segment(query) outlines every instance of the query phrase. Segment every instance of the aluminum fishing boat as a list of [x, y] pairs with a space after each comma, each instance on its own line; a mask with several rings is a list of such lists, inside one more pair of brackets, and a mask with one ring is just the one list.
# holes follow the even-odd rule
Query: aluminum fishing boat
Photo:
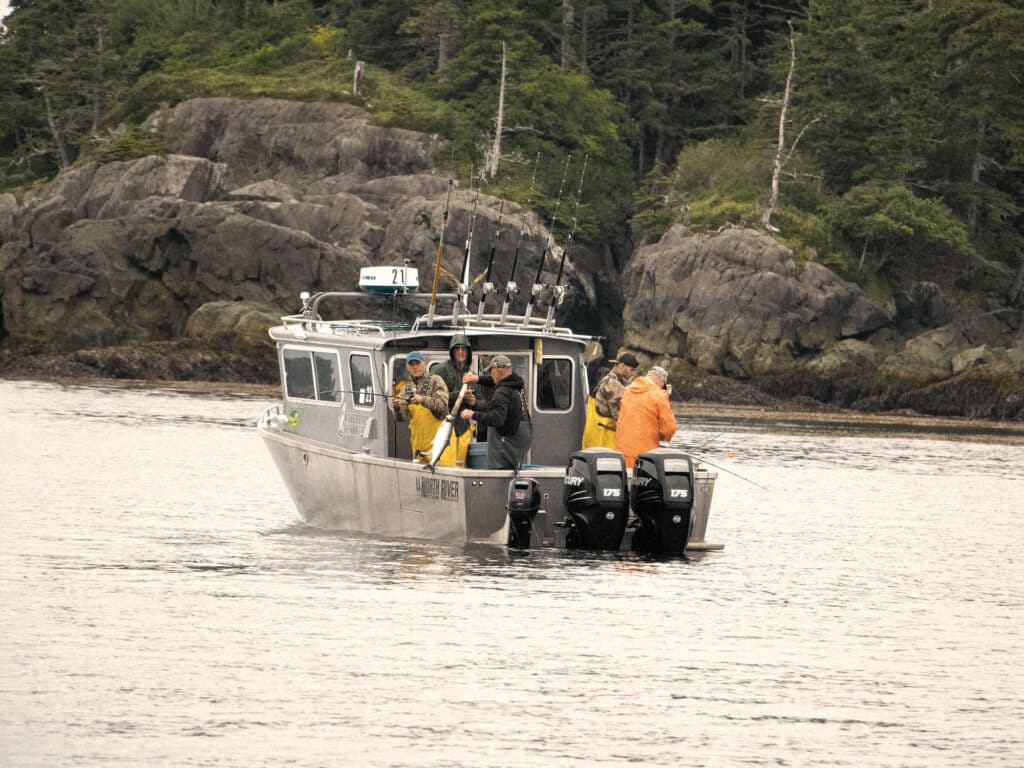
[[[269, 330], [278, 352], [283, 400], [262, 415], [257, 427], [304, 522], [321, 528], [394, 537], [526, 547], [558, 547], [671, 554], [722, 548], [704, 540], [716, 476], [682, 451], [663, 447], [640, 456], [635, 467], [625, 467], [621, 454], [603, 449], [580, 450], [589, 388], [585, 355], [597, 340], [554, 324], [550, 310], [546, 318], [509, 314], [507, 303], [500, 313], [484, 313], [486, 292], [477, 311], [468, 312], [463, 294], [432, 295], [429, 313], [409, 312], [407, 321], [324, 319], [324, 306], [339, 302], [349, 312], [354, 301], [364, 293], [302, 294], [302, 311]], [[480, 468], [482, 444], [472, 446], [463, 465], [430, 467], [413, 459], [408, 424], [396, 420], [389, 397], [405, 372], [405, 356], [413, 350], [423, 352], [429, 369], [448, 360], [452, 335], [465, 334], [472, 344], [474, 370], [482, 371], [494, 355], [506, 354], [525, 383], [533, 430], [531, 451], [517, 471]], [[388, 300], [406, 305], [428, 295], [416, 293], [415, 269], [378, 267], [364, 270], [359, 285], [379, 298], [389, 278], [394, 287]], [[434, 313], [436, 299], [452, 304], [448, 314]]]

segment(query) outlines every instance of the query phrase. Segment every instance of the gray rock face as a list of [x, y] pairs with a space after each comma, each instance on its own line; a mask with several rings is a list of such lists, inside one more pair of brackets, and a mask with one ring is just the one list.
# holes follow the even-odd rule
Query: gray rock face
[[[349, 105], [296, 103], [274, 100], [197, 99], [150, 118], [149, 126], [166, 128], [174, 154], [99, 165], [91, 163], [65, 171], [44, 194], [33, 194], [20, 206], [13, 196], [0, 194], [0, 344], [61, 351], [206, 334], [224, 328], [256, 337], [279, 315], [298, 311], [300, 291], [354, 290], [362, 266], [412, 263], [427, 289], [433, 281], [449, 179], [434, 170], [437, 137], [373, 125], [365, 113]], [[795, 371], [794, 376], [844, 377], [875, 370], [895, 378], [934, 380], [1004, 365], [1012, 373], [1024, 365], [1024, 316], [1013, 311], [960, 316], [933, 283], [919, 283], [896, 297], [884, 311], [821, 264], [798, 265], [790, 251], [760, 231], [733, 229], [699, 238], [676, 226], [658, 242], [635, 251], [622, 278], [624, 345], [674, 370], [695, 365], [711, 373], [742, 378]], [[512, 310], [522, 311], [542, 258], [541, 282], [552, 283], [562, 252], [557, 246], [546, 253], [548, 234], [536, 215], [472, 190], [452, 190], [440, 289], [451, 292], [462, 266], [471, 227], [474, 306], [492, 243], [496, 251], [491, 280], [501, 288], [511, 279], [521, 286]], [[613, 259], [577, 247], [566, 267], [567, 297], [558, 318], [589, 317], [614, 328], [606, 292], [618, 276], [607, 274]], [[343, 317], [360, 316], [380, 305], [346, 302], [335, 310]], [[601, 306], [596, 306], [595, 275], [576, 268], [580, 263], [603, 275]], [[521, 225], [524, 231], [516, 275], [510, 272]], [[534, 311], [543, 315], [549, 302], [546, 295]], [[500, 309], [500, 297], [490, 297], [489, 311]]]
[[1015, 350], [1024, 346], [1024, 312], [1008, 309], [993, 312], [971, 314], [960, 320], [911, 338], [900, 352], [885, 358], [880, 367], [881, 373], [895, 378], [928, 381], [944, 379], [977, 365], [999, 361], [1019, 365], [1015, 360]]
[[785, 371], [807, 361], [840, 340], [862, 338], [890, 322], [884, 311], [868, 300], [859, 288], [842, 280], [825, 267], [811, 263], [800, 269], [789, 250], [764, 234], [750, 230], [729, 229], [710, 237], [689, 235], [682, 227], [674, 227], [656, 244], [638, 249], [624, 274], [626, 345], [658, 355], [678, 356], [709, 372], [744, 377]]
[[[421, 285], [432, 282], [449, 180], [432, 172], [435, 137], [372, 125], [365, 113], [349, 105], [296, 103], [272, 100], [201, 99], [185, 103], [149, 121], [168, 120], [176, 154], [73, 168], [61, 175], [46, 193], [19, 207], [11, 195], [0, 197], [0, 296], [3, 342], [67, 351], [83, 347], [167, 339], [182, 335], [189, 322], [221, 321], [235, 328], [234, 310], [195, 312], [223, 301], [263, 307], [264, 317], [297, 311], [300, 291], [355, 290], [361, 266], [412, 263], [420, 269]], [[453, 276], [461, 271], [476, 192], [453, 191], [442, 267]], [[481, 194], [477, 208], [470, 269], [475, 279], [483, 276], [502, 201]], [[505, 208], [492, 278], [500, 286], [507, 280], [522, 211], [509, 202]], [[547, 234], [535, 216], [527, 216], [516, 281], [528, 284], [545, 249]], [[593, 285], [567, 264], [567, 282], [572, 289], [564, 312], [593, 301]], [[560, 251], [548, 256], [544, 278], [552, 281]], [[367, 310], [354, 302], [340, 309], [349, 317]], [[450, 291], [455, 283], [444, 279], [440, 290]], [[513, 305], [521, 309], [528, 290]]]
[[[273, 99], [249, 101], [227, 98], [187, 100], [173, 109], [168, 134], [177, 137], [170, 142], [172, 151], [225, 164], [228, 183], [233, 186], [257, 180], [271, 179], [299, 188], [328, 177], [345, 176], [350, 184], [381, 177], [431, 172], [438, 139], [413, 131], [375, 126], [364, 111], [352, 105], [327, 103], [307, 103]], [[158, 113], [147, 122], [150, 127], [156, 127], [163, 116]]]
[[0, 246], [9, 239], [13, 239], [15, 232], [14, 224], [15, 222], [15, 216], [19, 206], [16, 199], [12, 194], [0, 194]]
[[930, 282], [920, 282], [912, 285], [908, 290], [897, 293], [889, 303], [887, 309], [893, 318], [894, 325], [905, 336], [911, 336], [952, 322], [956, 314], [955, 308], [943, 295], [938, 285]]
[[276, 313], [268, 311], [267, 306], [260, 303], [244, 301], [231, 302], [227, 301], [215, 301], [202, 304], [188, 319], [185, 329], [185, 336], [200, 336], [222, 330], [230, 330], [251, 337], [265, 336], [267, 329], [279, 321], [279, 317]]

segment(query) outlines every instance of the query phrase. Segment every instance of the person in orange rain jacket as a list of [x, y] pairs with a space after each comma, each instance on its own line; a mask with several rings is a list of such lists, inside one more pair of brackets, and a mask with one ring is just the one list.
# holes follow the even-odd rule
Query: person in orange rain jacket
[[658, 447], [660, 441], [670, 440], [677, 429], [676, 420], [669, 403], [671, 387], [668, 383], [668, 375], [664, 368], [653, 366], [645, 376], [639, 377], [625, 388], [619, 407], [620, 412], [617, 427], [615, 449], [624, 455], [627, 470], [633, 467], [639, 454]]

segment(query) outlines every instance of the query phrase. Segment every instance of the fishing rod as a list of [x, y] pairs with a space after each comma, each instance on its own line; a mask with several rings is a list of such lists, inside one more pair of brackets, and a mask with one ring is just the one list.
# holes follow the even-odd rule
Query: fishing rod
[[477, 318], [478, 322], [482, 321], [487, 297], [490, 293], [494, 292], [494, 285], [491, 281], [491, 276], [496, 252], [497, 242], [501, 232], [501, 225], [503, 217], [503, 213], [508, 193], [507, 183], [499, 211], [499, 215], [495, 230], [492, 239], [490, 247], [487, 269], [481, 289], [481, 295], [478, 303]]
[[452, 189], [454, 185], [453, 179], [449, 176], [448, 185], [442, 221], [442, 226], [434, 275], [430, 306], [429, 307], [427, 322], [428, 327], [432, 327], [433, 324], [439, 280], [447, 232], [449, 213], [449, 206]]
[[526, 205], [523, 209], [517, 241], [514, 251], [513, 262], [505, 290], [505, 297], [501, 312], [501, 323], [504, 324], [513, 297], [518, 291], [518, 287], [514, 280], [520, 251], [524, 236], [526, 218], [532, 204], [534, 189], [539, 163], [539, 150], [536, 157]]
[[701, 462], [732, 475], [753, 485], [766, 491], [771, 492], [770, 489], [765, 486], [726, 468], [722, 466], [709, 461], [707, 459], [700, 456], [693, 455], [694, 458]]
[[685, 450], [687, 454], [697, 461], [706, 464], [719, 470], [725, 472], [766, 491], [771, 492], [769, 488], [722, 466], [714, 463], [701, 456], [699, 456], [686, 449], [680, 444], [675, 444], [672, 442], [663, 442], [659, 444], [665, 447], [679, 448]]
[[[464, 255], [458, 292], [460, 297], [453, 312], [453, 320], [457, 320], [459, 311], [458, 303], [462, 304], [464, 308], [468, 310], [469, 287], [469, 276], [471, 260], [471, 251], [482, 183], [477, 188], [464, 249]], [[471, 181], [474, 176], [471, 169]]]
[[546, 327], [549, 331], [554, 322], [554, 311], [556, 306], [560, 306], [564, 299], [565, 289], [561, 284], [565, 265], [573, 244], [578, 222], [578, 213], [589, 155], [586, 153], [579, 181], [579, 185], [573, 213], [572, 227], [567, 236], [566, 244], [562, 254], [547, 313], [546, 322]]
[[567, 174], [568, 167], [573, 154], [569, 153], [563, 171], [563, 175], [553, 216], [551, 225], [545, 245], [540, 258], [534, 282], [531, 288], [531, 295], [524, 316], [523, 326], [528, 325], [536, 299], [543, 287], [540, 283], [541, 276], [546, 256], [552, 242], [554, 231], [557, 225], [557, 219]]
[[[396, 398], [407, 401], [411, 400], [415, 395], [415, 387], [411, 381], [405, 381], [405, 385], [400, 393], [387, 393], [375, 392], [369, 389], [361, 390], [340, 389], [330, 390], [327, 394], [331, 395], [342, 394], [352, 394], [364, 397], [383, 398]], [[396, 382], [396, 385], [402, 382]]]

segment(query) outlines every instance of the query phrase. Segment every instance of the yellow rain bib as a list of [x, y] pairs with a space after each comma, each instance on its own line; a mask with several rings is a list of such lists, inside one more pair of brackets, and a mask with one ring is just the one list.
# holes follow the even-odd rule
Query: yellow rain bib
[[460, 437], [453, 432], [448, 445], [438, 461], [438, 466], [454, 466], [465, 467], [469, 444], [473, 442], [476, 431], [476, 425], [474, 422]]
[[587, 412], [582, 442], [582, 449], [599, 447], [615, 450], [616, 420], [611, 417], [601, 416], [596, 409], [596, 403], [593, 397], [588, 397]]
[[434, 436], [443, 421], [437, 418], [424, 406], [411, 403], [408, 407], [410, 415], [409, 426], [411, 437], [411, 445], [414, 459], [422, 463], [430, 463]]

